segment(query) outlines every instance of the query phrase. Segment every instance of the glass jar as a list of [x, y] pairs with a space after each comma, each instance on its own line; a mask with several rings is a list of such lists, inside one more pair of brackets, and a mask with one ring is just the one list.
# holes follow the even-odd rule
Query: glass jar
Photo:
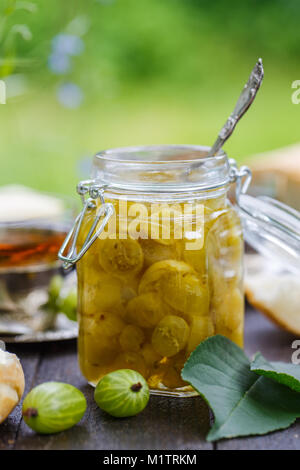
[[[80, 369], [89, 382], [94, 385], [109, 371], [126, 368], [138, 370], [146, 379], [153, 394], [188, 396], [195, 393], [181, 378], [181, 370], [187, 358], [200, 342], [212, 335], [222, 334], [242, 347], [244, 327], [243, 264], [243, 239], [240, 218], [236, 209], [227, 197], [230, 186], [236, 182], [236, 204], [250, 182], [251, 174], [247, 166], [238, 170], [234, 161], [228, 159], [223, 150], [216, 157], [207, 157], [208, 148], [199, 146], [149, 146], [115, 149], [101, 152], [94, 157], [91, 180], [79, 184], [77, 189], [85, 205], [59, 254], [67, 266], [77, 262], [78, 284], [78, 310], [79, 332], [78, 346]], [[68, 254], [63, 254], [68, 246]]]

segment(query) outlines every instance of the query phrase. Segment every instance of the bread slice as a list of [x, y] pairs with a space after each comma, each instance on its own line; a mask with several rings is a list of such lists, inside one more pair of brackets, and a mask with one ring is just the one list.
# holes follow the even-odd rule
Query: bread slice
[[264, 194], [276, 198], [300, 211], [300, 144], [297, 144], [249, 157], [247, 163], [252, 170], [253, 178], [249, 191], [255, 195]]
[[23, 394], [24, 390], [25, 382], [23, 370], [20, 362], [16, 355], [4, 351], [0, 349], [0, 423], [4, 421], [19, 402]]
[[268, 262], [262, 257], [258, 255], [247, 255], [246, 260], [245, 291], [247, 299], [250, 304], [270, 318], [272, 321], [285, 330], [296, 335], [300, 335], [300, 278], [294, 274], [281, 271], [274, 266], [268, 266]]

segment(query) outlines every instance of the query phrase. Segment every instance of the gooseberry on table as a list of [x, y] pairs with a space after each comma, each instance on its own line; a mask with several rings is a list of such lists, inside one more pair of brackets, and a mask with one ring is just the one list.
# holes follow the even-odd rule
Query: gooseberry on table
[[82, 392], [75, 387], [69, 384], [58, 382], [45, 382], [32, 389], [27, 395], [23, 403], [22, 412], [23, 418], [26, 424], [32, 429], [38, 433], [43, 434], [51, 434], [60, 432], [69, 429], [79, 422], [85, 413], [87, 405], [86, 400]]
[[128, 417], [136, 415], [142, 411], [146, 406], [149, 400], [149, 387], [143, 376], [136, 371], [129, 369], [120, 369], [107, 374], [99, 381], [95, 389], [94, 397], [97, 404], [102, 410], [115, 417]]

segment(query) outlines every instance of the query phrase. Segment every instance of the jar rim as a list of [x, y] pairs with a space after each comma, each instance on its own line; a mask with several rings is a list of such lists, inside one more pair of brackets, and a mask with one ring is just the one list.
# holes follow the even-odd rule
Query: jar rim
[[91, 175], [92, 179], [104, 185], [121, 190], [167, 193], [172, 192], [198, 191], [216, 189], [227, 185], [230, 181], [230, 164], [226, 153], [221, 149], [217, 155], [212, 157], [206, 157], [211, 147], [198, 145], [151, 145], [114, 148], [98, 152], [94, 157]]
[[[181, 163], [193, 163], [200, 157], [196, 158], [198, 154], [208, 153], [211, 147], [207, 146], [182, 144], [181, 145], [173, 144], [162, 144], [158, 145], [129, 146], [113, 148], [102, 150], [96, 153], [95, 159], [124, 162], [125, 163], [145, 163], [143, 164], [157, 163], [161, 162], [165, 164], [173, 164], [174, 162]], [[153, 155], [155, 151], [162, 157], [163, 153], [169, 151], [174, 151], [176, 150], [194, 152], [194, 158], [184, 158], [180, 159], [176, 158], [166, 159], [163, 158], [157, 159], [150, 159], [148, 160], [144, 158], [126, 158], [125, 155], [133, 157], [137, 154], [145, 153], [148, 152]], [[227, 155], [223, 149], [220, 149], [217, 155], [209, 157], [202, 155], [202, 157], [207, 161], [223, 160]]]

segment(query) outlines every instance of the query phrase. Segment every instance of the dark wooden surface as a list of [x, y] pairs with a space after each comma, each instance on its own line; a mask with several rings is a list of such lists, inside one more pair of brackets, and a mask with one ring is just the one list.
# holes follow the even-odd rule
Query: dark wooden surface
[[[77, 366], [76, 349], [75, 340], [53, 344], [8, 346], [9, 350], [18, 354], [22, 362], [26, 378], [26, 394], [35, 385], [51, 380], [68, 382], [82, 390], [88, 400], [88, 409], [82, 421], [75, 427], [65, 432], [49, 436], [38, 436], [26, 426], [21, 418], [21, 409], [19, 405], [6, 421], [0, 425], [0, 449], [90, 449], [120, 450], [153, 449], [178, 450], [215, 449], [300, 449], [300, 420], [287, 430], [273, 433], [265, 436], [224, 440], [214, 444], [205, 442], [205, 436], [209, 428], [209, 411], [200, 398], [168, 398], [152, 396], [148, 405], [142, 413], [135, 417], [127, 419], [114, 419], [98, 409], [93, 399], [93, 388], [86, 384]], [[249, 356], [259, 350], [269, 359], [290, 362], [292, 353], [291, 344], [295, 337], [280, 330], [257, 312], [248, 309], [246, 316], [246, 351]]]

